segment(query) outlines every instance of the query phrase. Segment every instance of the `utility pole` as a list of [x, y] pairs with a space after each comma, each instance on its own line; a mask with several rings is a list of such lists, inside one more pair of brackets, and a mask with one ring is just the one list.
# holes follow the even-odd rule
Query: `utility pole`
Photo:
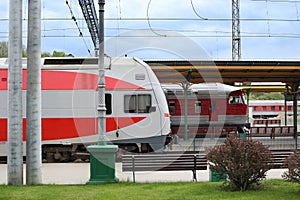
[[240, 14], [239, 10], [240, 4], [240, 0], [232, 0], [232, 60], [237, 61], [241, 59], [241, 44], [240, 27]]
[[41, 158], [41, 0], [28, 0], [28, 35], [27, 42], [28, 46], [27, 71], [27, 82], [26, 109], [26, 181], [27, 185], [40, 184], [42, 183], [41, 172], [42, 163]]
[[22, 124], [23, 119], [22, 112], [22, 0], [9, 0], [9, 33], [8, 58], [9, 62], [8, 75], [8, 147], [7, 170], [7, 177], [9, 185], [23, 185], [23, 147], [22, 140], [23, 128]]

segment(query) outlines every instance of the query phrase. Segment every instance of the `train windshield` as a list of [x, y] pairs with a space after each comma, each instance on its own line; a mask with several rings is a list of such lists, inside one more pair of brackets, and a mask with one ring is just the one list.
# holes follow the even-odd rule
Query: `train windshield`
[[233, 96], [229, 96], [229, 104], [245, 104], [245, 101], [244, 96], [236, 95], [231, 95]]

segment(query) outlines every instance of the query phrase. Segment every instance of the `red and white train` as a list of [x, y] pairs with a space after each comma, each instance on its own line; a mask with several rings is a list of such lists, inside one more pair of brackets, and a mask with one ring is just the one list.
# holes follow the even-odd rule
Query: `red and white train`
[[[287, 115], [293, 115], [294, 110], [292, 101], [287, 101], [285, 106], [284, 100], [250, 100], [249, 102], [250, 116], [254, 118], [269, 118], [276, 117], [280, 115], [284, 115], [286, 111]], [[300, 105], [298, 102], [298, 112], [299, 114]]]
[[[202, 83], [190, 85], [186, 91], [187, 105], [187, 114], [188, 134], [192, 137], [204, 137], [208, 134], [216, 134], [219, 136], [225, 136], [233, 132], [237, 133], [240, 132], [244, 132], [249, 125], [247, 122], [247, 103], [246, 103], [243, 90], [239, 88], [219, 83]], [[184, 105], [185, 93], [182, 86], [178, 84], [164, 84], [162, 86], [165, 92], [167, 98], [170, 114], [171, 115], [172, 133], [184, 136], [185, 132], [185, 118]]]
[[[98, 138], [97, 131], [97, 104], [98, 62], [97, 58], [47, 58], [42, 61], [42, 146], [43, 158], [50, 160], [56, 159], [61, 160], [69, 160], [77, 153], [85, 150], [85, 145], [88, 144], [96, 143]], [[166, 98], [157, 78], [149, 66], [141, 60], [134, 58], [114, 58], [105, 57], [106, 77], [106, 105], [107, 109], [106, 130], [106, 134], [107, 140], [128, 151], [141, 152], [147, 152], [162, 149], [165, 144], [170, 131], [170, 118]], [[7, 123], [8, 119], [7, 99], [8, 93], [8, 63], [7, 59], [0, 59], [0, 152], [1, 156], [6, 155], [5, 149], [8, 137]], [[26, 67], [24, 63], [23, 70], [23, 100], [25, 106], [26, 87]], [[25, 107], [23, 106], [24, 115], [23, 122], [23, 140], [25, 141], [26, 135], [25, 130]]]

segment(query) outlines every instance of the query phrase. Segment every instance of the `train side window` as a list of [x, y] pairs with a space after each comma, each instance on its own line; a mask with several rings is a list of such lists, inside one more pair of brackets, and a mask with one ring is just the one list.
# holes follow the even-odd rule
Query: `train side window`
[[148, 113], [150, 112], [151, 104], [151, 95], [147, 94], [139, 94], [138, 97], [138, 113]]
[[106, 114], [108, 115], [112, 114], [112, 95], [110, 94], [105, 94], [105, 98], [106, 110]]
[[288, 106], [288, 110], [291, 111], [292, 110], [292, 106]]
[[275, 106], [271, 106], [271, 111], [275, 111]]
[[265, 111], [267, 110], [267, 107], [266, 106], [262, 106], [262, 110]]
[[170, 114], [175, 114], [176, 107], [174, 106], [176, 106], [175, 101], [170, 101], [169, 104], [169, 110]]
[[141, 94], [137, 95], [125, 95], [124, 98], [124, 112], [127, 113], [148, 113], [150, 112], [151, 104], [151, 95], [147, 94]]
[[229, 96], [229, 104], [243, 104], [243, 101], [241, 96]]
[[136, 113], [137, 111], [137, 105], [136, 100], [137, 96], [135, 95], [125, 95], [124, 98], [124, 109], [125, 113]]
[[201, 113], [202, 110], [201, 101], [195, 101], [194, 107], [195, 109], [195, 113]]
[[258, 111], [258, 107], [256, 106], [255, 105], [253, 110], [255, 111]]
[[279, 110], [282, 111], [284, 110], [284, 107], [283, 106], [279, 106]]

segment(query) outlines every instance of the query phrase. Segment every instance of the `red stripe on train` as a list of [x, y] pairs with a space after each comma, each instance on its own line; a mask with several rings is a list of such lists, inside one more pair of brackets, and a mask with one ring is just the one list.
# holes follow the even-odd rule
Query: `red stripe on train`
[[[87, 89], [95, 90], [97, 89], [98, 75], [85, 73], [49, 70], [42, 70], [42, 90], [89, 90]], [[144, 88], [134, 84], [125, 81], [110, 77], [106, 76], [105, 78], [106, 82], [106, 89], [109, 90], [119, 89], [122, 90], [126, 89], [139, 90], [144, 89]], [[0, 69], [0, 90], [8, 90], [8, 69]], [[26, 77], [27, 75], [26, 70], [23, 70], [23, 90], [26, 90]]]
[[[95, 135], [97, 134], [97, 118], [42, 118], [42, 140], [54, 140], [75, 138], [79, 137]], [[141, 121], [147, 117], [120, 117], [118, 118], [108, 117], [106, 121], [106, 131], [109, 132], [122, 128], [132, 125]], [[0, 119], [0, 142], [4, 142], [7, 141], [7, 119]], [[27, 120], [23, 119], [23, 140], [26, 141], [26, 129], [25, 126]]]

